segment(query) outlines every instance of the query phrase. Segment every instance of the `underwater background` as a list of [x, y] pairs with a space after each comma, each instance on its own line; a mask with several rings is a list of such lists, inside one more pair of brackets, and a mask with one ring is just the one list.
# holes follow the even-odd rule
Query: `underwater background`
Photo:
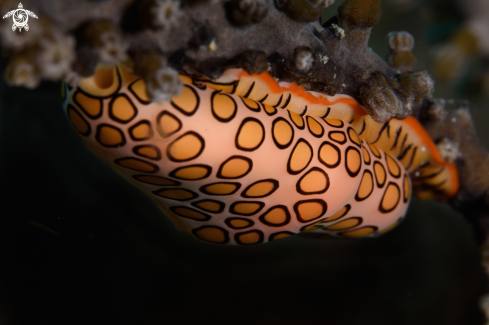
[[[61, 109], [60, 83], [44, 83], [35, 90], [8, 87], [2, 80], [0, 87], [0, 324], [271, 324], [483, 324], [484, 319], [477, 300], [489, 287], [478, 256], [478, 237], [462, 216], [449, 206], [440, 202], [412, 200], [407, 217], [400, 226], [380, 238], [343, 240], [294, 236], [262, 245], [247, 247], [204, 244], [179, 231], [163, 217], [153, 201], [123, 179], [109, 166], [82, 145]], [[415, 37], [416, 70], [425, 69], [432, 73], [431, 55], [437, 44], [447, 41], [468, 17], [455, 1], [415, 1], [383, 0], [381, 21], [373, 29], [369, 44], [375, 52], [385, 58], [388, 52], [386, 36], [389, 31], [407, 30]], [[482, 142], [489, 148], [489, 91], [485, 91], [478, 74], [489, 66], [486, 54], [469, 58], [455, 78], [445, 81], [436, 79], [434, 98], [470, 99], [475, 123]], [[327, 8], [325, 20], [334, 15], [335, 9]], [[4, 71], [6, 58], [3, 54], [1, 66]], [[338, 7], [343, 1], [337, 0], [333, 7]]]

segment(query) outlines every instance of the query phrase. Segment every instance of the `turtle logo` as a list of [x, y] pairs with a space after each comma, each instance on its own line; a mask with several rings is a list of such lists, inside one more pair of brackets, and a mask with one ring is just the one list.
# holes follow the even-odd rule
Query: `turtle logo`
[[27, 24], [28, 20], [28, 16], [30, 16], [37, 19], [39, 17], [32, 12], [24, 9], [22, 3], [19, 3], [18, 8], [13, 10], [9, 12], [3, 16], [3, 19], [13, 16], [13, 22], [12, 29], [14, 32], [18, 28], [20, 33], [23, 27], [27, 32], [29, 29], [29, 25]]

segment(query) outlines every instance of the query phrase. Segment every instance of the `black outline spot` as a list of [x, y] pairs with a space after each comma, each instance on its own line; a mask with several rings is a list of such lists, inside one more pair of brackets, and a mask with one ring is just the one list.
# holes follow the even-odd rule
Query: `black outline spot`
[[[124, 157], [114, 160], [114, 164], [115, 163], [120, 166], [128, 169], [133, 170], [140, 172], [155, 173], [159, 171], [159, 167], [158, 166], [154, 164], [135, 157], [130, 157]], [[130, 159], [142, 162], [149, 165], [154, 168], [154, 171], [145, 171], [137, 169], [135, 169], [121, 165], [119, 162], [123, 160], [128, 160]]]
[[[126, 143], [125, 137], [123, 132], [118, 128], [112, 125], [104, 123], [102, 123], [97, 126], [95, 138], [99, 144], [105, 147], [112, 148], [118, 148], [124, 146]], [[108, 145], [103, 143], [100, 139], [101, 133], [100, 135], [101, 130], [104, 126], [105, 127], [113, 129], [117, 131], [118, 131], [121, 136], [121, 142], [117, 144], [113, 145]]]
[[[277, 117], [272, 123], [272, 128], [271, 130], [272, 138], [276, 146], [280, 149], [285, 149], [289, 147], [292, 143], [294, 139], [295, 134], [294, 127], [290, 124], [291, 123], [282, 117]], [[275, 124], [279, 122], [281, 120], [287, 123], [288, 124], [292, 131], [292, 135], [290, 141], [285, 145], [280, 145], [276, 139], [274, 133]]]
[[133, 89], [134, 84], [142, 79], [145, 84], [144, 79], [140, 78], [132, 82], [128, 87], [128, 89], [133, 96], [142, 104], [147, 105], [151, 103], [151, 101], [150, 100], [146, 101], [140, 98]]
[[[130, 122], [136, 117], [138, 113], [138, 109], [137, 108], [132, 101], [126, 94], [122, 93], [116, 95], [110, 100], [108, 113], [110, 118], [113, 120], [122, 124], [126, 124]], [[129, 102], [132, 107], [134, 111], [134, 115], [130, 118], [127, 120], [121, 120], [114, 115], [113, 112], [113, 106], [115, 101], [123, 96], [128, 102]]]
[[[237, 88], [239, 81], [235, 81], [228, 83], [218, 83], [214, 81], [208, 80], [201, 80], [195, 79], [195, 80], [200, 81], [201, 81], [207, 84], [207, 83], [215, 86], [219, 86], [223, 87], [232, 86], [232, 91], [228, 93], [233, 94], [234, 94]], [[212, 88], [211, 86], [210, 88]], [[192, 79], [194, 80], [193, 78]], [[222, 89], [221, 90], [222, 92]]]
[[[222, 179], [238, 179], [243, 177], [250, 173], [253, 167], [253, 163], [251, 159], [247, 157], [238, 155], [233, 155], [224, 161], [220, 166], [217, 172], [216, 177]], [[239, 159], [243, 160], [247, 162], [249, 166], [247, 171], [239, 176], [235, 177], [227, 177], [222, 175], [222, 169], [224, 168], [225, 164], [234, 159]]]
[[334, 128], [343, 128], [344, 126], [344, 122], [342, 120], [336, 119], [337, 120], [341, 122], [341, 125], [340, 126], [336, 126], [329, 123], [328, 123], [327, 119], [324, 119], [325, 122], [330, 126]]
[[[211, 96], [211, 110], [212, 114], [216, 120], [217, 120], [224, 123], [231, 122], [229, 121], [233, 120], [237, 113], [237, 104], [233, 97], [227, 94], [223, 93], [219, 91], [214, 91]], [[229, 97], [233, 103], [234, 105], [234, 110], [232, 114], [229, 118], [226, 119], [219, 117], [215, 111], [214, 98], [217, 94], [222, 95]]]
[[[157, 130], [160, 136], [165, 139], [170, 137], [174, 134], [181, 130], [182, 126], [182, 123], [179, 118], [178, 118], [173, 114], [167, 111], [168, 110], [164, 110], [158, 114], [156, 118]], [[179, 125], [177, 129], [173, 132], [169, 133], [165, 136], [163, 136], [164, 131], [162, 130], [161, 125], [161, 120], [164, 115], [167, 115], [177, 121]]]
[[[204, 179], [208, 177], [212, 172], [212, 167], [207, 165], [201, 164], [194, 164], [192, 165], [191, 165], [179, 167], [175, 169], [169, 173], [169, 176], [175, 178], [188, 181], [194, 181]], [[176, 175], [180, 170], [188, 168], [192, 168], [190, 167], [201, 167], [207, 170], [207, 172], [203, 177], [196, 179], [183, 178], [181, 177], [176, 176]]]
[[[270, 196], [272, 194], [278, 189], [279, 185], [279, 181], [278, 181], [274, 179], [261, 179], [263, 180], [259, 180], [251, 184], [244, 189], [241, 194], [241, 197], [248, 198], [262, 198]], [[247, 196], [245, 193], [255, 185], [263, 182], [269, 182], [273, 184], [273, 189], [265, 195], [259, 196]]]
[[[229, 212], [233, 214], [245, 216], [252, 216], [258, 213], [262, 210], [265, 205], [265, 203], [258, 201], [234, 201], [229, 208]], [[235, 210], [236, 205], [240, 204], [244, 204], [242, 203], [249, 204], [247, 203], [258, 204], [259, 206], [260, 207], [253, 212], [251, 213], [240, 213]]]
[[[250, 227], [254, 225], [254, 221], [250, 219], [240, 218], [234, 217], [230, 217], [225, 220], [226, 225], [230, 228], [233, 229], [245, 229]], [[235, 220], [244, 221], [248, 222], [248, 225], [243, 227], [237, 227], [233, 226], [231, 222]]]
[[[192, 232], [195, 237], [203, 241], [216, 244], [225, 244], [229, 242], [229, 232], [223, 228], [222, 227], [214, 226], [201, 226], [201, 227], [193, 229]], [[208, 228], [212, 228], [217, 229], [222, 231], [224, 235], [224, 241], [222, 242], [217, 242], [206, 240], [198, 236], [197, 234], [199, 230], [205, 229]]]
[[[150, 122], [147, 120], [142, 120], [132, 126], [128, 129], [129, 133], [130, 136], [133, 141], [144, 141], [153, 138], [154, 135], [153, 130], [153, 129]], [[135, 138], [133, 135], [133, 130], [141, 125], [142, 124], [147, 124], [150, 131], [149, 133], [150, 133], [148, 137], [139, 139], [140, 138]]]
[[[242, 98], [240, 97], [244, 105], [249, 109], [254, 112], [259, 112], [261, 111], [261, 107], [259, 102], [252, 100], [254, 99], [245, 98], [247, 97]], [[251, 100], [256, 103], [258, 107], [257, 108], [253, 108], [249, 106], [248, 105], [247, 103], [246, 105], [245, 99], [250, 100]]]
[[194, 94], [196, 97], [197, 98], [195, 107], [193, 108], [191, 112], [188, 112], [174, 103], [173, 98], [171, 101], [171, 105], [181, 113], [186, 116], [192, 116], [197, 110], [200, 104], [200, 97], [195, 89], [192, 87], [188, 85], [184, 85], [184, 87], [186, 87], [190, 89]]
[[[299, 201], [294, 204], [294, 211], [296, 214], [297, 220], [302, 223], [308, 223], [314, 220], [321, 218], [327, 211], [327, 204], [324, 200], [320, 199], [310, 199], [308, 200], [303, 200]], [[323, 208], [323, 212], [317, 217], [313, 219], [306, 220], [302, 219], [298, 210], [299, 206], [300, 205], [304, 203], [309, 203], [311, 202], [315, 202], [320, 204]]]
[[[358, 146], [360, 149], [361, 147], [361, 141], [359, 136], [353, 128], [352, 127], [348, 127], [346, 132], [350, 141], [354, 144]], [[355, 132], [355, 135], [356, 133], [359, 141], [359, 143], [355, 142], [352, 138], [350, 134], [350, 130], [351, 131]]]
[[[206, 212], [216, 214], [220, 213], [224, 210], [225, 206], [225, 203], [216, 200], [208, 199], [205, 199], [197, 201], [191, 203], [191, 205]], [[217, 211], [206, 209], [198, 205], [198, 203], [206, 202], [208, 201], [218, 204], [219, 206], [219, 210]]]
[[399, 173], [398, 175], [394, 175], [390, 169], [389, 166], [387, 159], [388, 154], [386, 152], [385, 155], [384, 155], [387, 168], [387, 171], [388, 169], [390, 175], [395, 178], [398, 179], [400, 178], [402, 174], [402, 170], [400, 165], [393, 156], [390, 157], [392, 160], [396, 165], [399, 171]]
[[[116, 71], [116, 80], [115, 80], [118, 84], [118, 85], [114, 91], [114, 92], [111, 93], [105, 96], [101, 96], [98, 98], [101, 98], [105, 99], [111, 97], [120, 92], [122, 85], [122, 78], [120, 74], [119, 68], [116, 66], [115, 65]], [[86, 91], [82, 89], [84, 88], [79, 87], [82, 91], [86, 93]], [[105, 88], [103, 89], [109, 88], [113, 85], [109, 85], [111, 86]], [[68, 88], [72, 87], [68, 85]]]
[[[68, 105], [66, 112], [68, 119], [75, 130], [79, 133], [84, 136], [88, 136], [91, 132], [91, 126], [88, 122], [76, 109], [73, 105], [69, 104]], [[83, 133], [78, 130], [73, 123], [70, 117], [70, 111], [73, 111], [74, 115], [75, 114], [81, 119], [85, 122], [88, 127], [87, 130], [87, 132]]]
[[[289, 174], [294, 175], [300, 174], [302, 171], [306, 169], [312, 160], [314, 152], [312, 147], [305, 139], [301, 138], [296, 142], [296, 143], [289, 156], [287, 164], [287, 170]], [[290, 167], [290, 165], [291, 159], [299, 143], [300, 142], [304, 142], [309, 147], [310, 151], [310, 157], [308, 162], [307, 163], [301, 170], [297, 171], [292, 171]]]
[[[381, 153], [379, 149], [380, 148], [378, 148], [374, 145], [367, 142], [369, 148], [373, 156], [378, 157], [376, 158], [381, 158]], [[372, 146], [374, 146], [377, 151], [378, 153], [379, 151], [379, 155], [376, 155], [372, 149]]]
[[[329, 222], [339, 220], [347, 215], [350, 210], [351, 210], [351, 205], [349, 204], [347, 204], [344, 206], [329, 217], [326, 218], [322, 221], [327, 222]], [[339, 211], [346, 207], [346, 209], [344, 213], [340, 216], [333, 220], [329, 221], [327, 220], [336, 214]]]
[[[300, 179], [297, 181], [296, 186], [296, 191], [301, 194], [304, 195], [309, 195], [320, 194], [324, 193], [329, 189], [330, 185], [330, 180], [328, 175], [325, 171], [318, 167], [312, 167], [312, 168], [302, 175]], [[318, 171], [324, 175], [327, 181], [325, 189], [319, 191], [313, 192], [305, 192], [300, 186], [302, 180], [309, 174], [314, 171]]]
[[[346, 143], [347, 142], [347, 138], [344, 132], [342, 131], [329, 131], [328, 134], [329, 139], [333, 141], [342, 145]], [[337, 140], [333, 138], [332, 137], [331, 135], [336, 133], [341, 134], [344, 136], [344, 140], [342, 141]]]
[[[203, 193], [208, 195], [221, 196], [231, 195], [236, 193], [241, 187], [241, 184], [236, 182], [214, 182], [216, 183], [212, 183], [204, 185], [199, 188], [199, 191]], [[227, 194], [215, 194], [207, 191], [206, 188], [213, 185], [217, 185], [218, 184], [229, 184], [234, 185], [236, 186], [235, 190]]]
[[[298, 129], [303, 130], [305, 129], [305, 126], [306, 122], [305, 122], [303, 117], [300, 115], [296, 113], [289, 110], [287, 110], [289, 117], [290, 120]], [[302, 119], [303, 123], [302, 122], [302, 127], [296, 124], [292, 117], [291, 113], [293, 113], [297, 115]]]
[[[294, 235], [295, 233], [288, 231], [282, 231], [280, 232], [272, 233], [269, 237], [268, 241], [272, 241], [277, 239], [273, 239], [279, 235], [284, 234], [290, 235]], [[282, 238], [286, 238], [288, 237], [284, 237]], [[281, 237], [280, 239], [282, 239]]]
[[[174, 162], [184, 162], [189, 161], [195, 159], [200, 156], [200, 155], [203, 151], [205, 147], [205, 142], [204, 138], [197, 133], [193, 131], [188, 131], [174, 140], [168, 145], [166, 154], [167, 154], [168, 159], [169, 159]], [[199, 152], [194, 156], [193, 157], [181, 160], [176, 159], [170, 155], [170, 150], [175, 143], [184, 137], [190, 135], [195, 135], [200, 141], [201, 142], [201, 146]]]
[[[179, 186], [182, 184], [179, 182], [168, 178], [152, 175], [146, 175], [143, 174], [139, 175], [132, 175], [133, 178], [138, 181], [147, 184], [157, 186]], [[150, 183], [139, 179], [138, 176], [146, 176], [159, 178], [173, 182], [174, 184], [165, 185], [159, 184]]]
[[[345, 168], [348, 174], [352, 177], [357, 177], [362, 168], [362, 156], [358, 149], [354, 148], [356, 147], [349, 146], [345, 151]], [[354, 150], [358, 153], [360, 160], [360, 162], [359, 167], [357, 172], [353, 172], [349, 170], [348, 165], [348, 153], [350, 150]]]
[[315, 229], [306, 229], [309, 227], [313, 226], [317, 227], [321, 229], [325, 226], [321, 224], [326, 218], [325, 219], [317, 220], [307, 225], [303, 225], [305, 226], [301, 227], [300, 232], [309, 231]]
[[[161, 153], [158, 147], [155, 146], [151, 144], [147, 144], [149, 145], [140, 145], [133, 147], [133, 153], [139, 156], [156, 161], [161, 159]], [[141, 148], [150, 148], [155, 150], [157, 154], [157, 157], [155, 158], [147, 156], [144, 155], [138, 152], [139, 149], [143, 149]]]
[[[263, 109], [265, 113], [269, 116], [273, 116], [273, 115], [277, 114], [278, 111], [276, 107], [270, 105], [262, 104], [263, 105]], [[269, 107], [273, 108], [274, 111], [271, 113], [268, 112], [265, 106], [269, 106]]]
[[[162, 198], [177, 201], [188, 201], [196, 198], [200, 196], [196, 193], [185, 188], [161, 188], [163, 189], [159, 189], [151, 192], [155, 195]], [[158, 194], [158, 192], [166, 191], [170, 191], [171, 190], [178, 190], [187, 192], [191, 194], [193, 196], [187, 199], [179, 199], [168, 197]]]
[[[308, 129], [312, 136], [319, 138], [323, 137], [324, 133], [324, 127], [315, 119], [311, 116], [307, 116], [306, 121], [307, 119], [306, 123], [308, 127]], [[320, 127], [321, 129], [321, 133], [318, 135], [317, 135], [311, 131], [310, 122], [309, 124], [309, 119], [311, 119], [315, 121]]]
[[[258, 230], [254, 229], [256, 230], [245, 231], [247, 232], [236, 233], [234, 236], [235, 242], [241, 245], [252, 245], [262, 243], [264, 239], [264, 235], [262, 231]], [[259, 236], [259, 241], [255, 243], [249, 244], [242, 243], [239, 239], [240, 236], [243, 235], [249, 234], [250, 233], [257, 233]]]
[[[351, 217], [337, 222], [333, 224], [326, 227], [325, 226], [325, 230], [332, 231], [345, 231], [345, 230], [354, 228], [362, 224], [363, 220], [363, 218], [361, 217]], [[358, 220], [358, 222], [357, 224], [347, 228], [337, 229], [330, 229], [330, 227], [332, 227], [340, 223], [342, 223], [348, 220], [352, 220], [353, 219]]]
[[[318, 160], [324, 165], [329, 168], [335, 168], [339, 166], [341, 162], [341, 151], [336, 145], [329, 141], [324, 141], [321, 145], [318, 150]], [[338, 154], [338, 160], [335, 164], [331, 165], [328, 164], [322, 159], [320, 154], [321, 150], [321, 148], [325, 145], [329, 145], [335, 149]]]
[[[186, 206], [174, 206], [170, 207], [170, 210], [177, 215], [184, 218], [201, 222], [210, 220], [211, 218], [211, 216], [200, 211], [190, 208]], [[175, 211], [178, 208], [182, 208], [190, 210], [197, 213], [201, 214], [206, 218], [202, 219], [197, 219], [182, 215]]]
[[[355, 195], [355, 200], [359, 202], [363, 201], [369, 198], [371, 195], [374, 189], [374, 177], [371, 171], [367, 169], [365, 169], [363, 175], [362, 174], [362, 179], [360, 182], [360, 184], [356, 194]], [[363, 179], [367, 173], [370, 174], [371, 179], [372, 181], [372, 185], [370, 191], [366, 197], [362, 198], [361, 199], [358, 195]]]
[[[265, 129], [263, 125], [258, 119], [250, 117], [248, 117], [242, 120], [235, 137], [235, 147], [240, 150], [249, 152], [253, 151], [257, 149], [261, 146], [265, 139]], [[262, 130], [262, 137], [258, 145], [257, 145], [253, 148], [244, 148], [239, 145], [238, 140], [240, 134], [244, 125], [250, 121], [252, 121], [257, 123], [261, 126]]]
[[[94, 96], [87, 93], [80, 88], [78, 88], [72, 97], [73, 101], [81, 110], [87, 117], [93, 120], [101, 117], [103, 113], [103, 100], [99, 97]], [[98, 114], [94, 115], [89, 114], [85, 109], [78, 101], [76, 98], [79, 93], [86, 96], [87, 97], [98, 100], [100, 105], [100, 110]]]
[[[405, 190], [404, 183], [408, 177], [407, 172], [404, 176], [403, 183], [403, 202], [406, 203], [407, 203], [411, 195], [412, 189], [409, 191], [409, 194], [406, 199], [406, 194]], [[409, 186], [410, 188], [412, 187], [410, 186]], [[408, 182], [409, 184], [409, 179]], [[410, 183], [409, 185], [411, 185]]]
[[[372, 162], [372, 158], [368, 149], [363, 145], [362, 146], [362, 153], [367, 153], [369, 159], [368, 162], [368, 164], [365, 160], [365, 154], [363, 154], [363, 161], [365, 165], [370, 166]], [[364, 149], [366, 150], [363, 150]]]
[[344, 231], [337, 233], [337, 235], [340, 235], [349, 238], [356, 238], [365, 237], [363, 236], [349, 236], [343, 235], [346, 233], [355, 231], [366, 228], [372, 228], [373, 230], [373, 232], [364, 236], [369, 236], [375, 233], [378, 229], [378, 227], [374, 226], [365, 226], [356, 229]]
[[[270, 208], [259, 217], [260, 222], [261, 222], [266, 225], [272, 227], [282, 227], [290, 223], [291, 219], [291, 217], [290, 213], [288, 209], [285, 205], [276, 205]], [[276, 209], [283, 209], [281, 210], [285, 212], [285, 221], [279, 224], [275, 224], [270, 222], [265, 219], [265, 216], [273, 210], [275, 210]]]
[[[378, 208], [381, 213], [388, 213], [396, 209], [398, 205], [401, 198], [401, 191], [398, 185], [394, 182], [389, 182], [388, 185], [387, 185], [379, 204], [379, 208]], [[391, 209], [387, 210], [385, 210], [382, 206], [383, 201], [385, 197], [387, 190], [392, 183], [397, 189], [399, 194], [398, 197], [398, 199], [395, 205]]]
[[[373, 165], [373, 169], [375, 176], [375, 180], [378, 188], [383, 188], [387, 180], [388, 179], [386, 170], [382, 163], [378, 161], [374, 161]], [[384, 172], [384, 181], [381, 183], [379, 183], [376, 170], [375, 168], [376, 164], [380, 165], [382, 168]]]

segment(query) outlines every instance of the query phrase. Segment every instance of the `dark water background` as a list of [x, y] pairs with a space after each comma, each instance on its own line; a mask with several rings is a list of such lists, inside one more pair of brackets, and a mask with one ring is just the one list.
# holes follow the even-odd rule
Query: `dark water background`
[[[59, 84], [46, 83], [34, 91], [7, 87], [2, 82], [0, 91], [0, 324], [66, 324], [77, 325], [100, 324], [334, 324], [441, 324], [445, 325], [482, 324], [483, 317], [478, 308], [478, 297], [487, 290], [487, 280], [480, 266], [476, 243], [471, 228], [458, 213], [443, 203], [413, 200], [406, 219], [397, 229], [377, 239], [334, 240], [294, 237], [252, 247], [238, 247], [203, 244], [178, 231], [163, 217], [150, 199], [122, 179], [108, 166], [80, 143], [60, 108]], [[428, 49], [424, 27], [407, 21], [419, 18], [420, 12], [396, 13], [383, 4], [384, 13], [380, 24], [374, 30], [372, 48], [383, 56], [387, 51], [385, 36], [389, 30], [408, 30], [415, 35], [419, 69], [426, 68], [427, 60], [423, 55]], [[452, 93], [441, 85], [438, 97]], [[483, 116], [486, 112], [478, 109], [475, 113]]]

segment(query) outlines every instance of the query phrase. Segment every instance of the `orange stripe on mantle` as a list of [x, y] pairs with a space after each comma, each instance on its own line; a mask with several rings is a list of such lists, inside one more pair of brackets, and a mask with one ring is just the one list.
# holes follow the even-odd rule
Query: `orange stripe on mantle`
[[275, 79], [266, 72], [262, 72], [261, 74], [249, 74], [243, 70], [238, 73], [238, 78], [241, 78], [243, 76], [257, 78], [261, 80], [267, 84], [273, 93], [281, 93], [287, 91], [292, 93], [295, 95], [304, 99], [309, 103], [314, 104], [319, 104], [327, 106], [332, 105], [339, 103], [347, 104], [353, 108], [356, 114], [360, 116], [364, 116], [368, 114], [365, 108], [355, 100], [351, 98], [339, 98], [335, 101], [330, 101], [325, 97], [320, 98], [316, 97], [312, 94], [306, 91], [304, 87], [296, 84], [295, 82], [290, 84], [289, 88], [285, 87], [281, 87]]

